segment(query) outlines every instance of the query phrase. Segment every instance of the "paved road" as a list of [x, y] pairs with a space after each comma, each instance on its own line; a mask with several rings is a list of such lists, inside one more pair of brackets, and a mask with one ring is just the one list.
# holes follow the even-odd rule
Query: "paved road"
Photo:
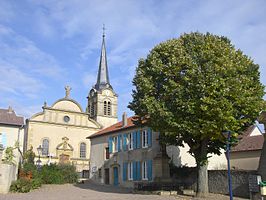
[[[130, 190], [126, 189], [109, 186], [96, 185], [92, 183], [88, 182], [84, 184], [73, 185], [69, 184], [63, 185], [45, 185], [41, 188], [25, 194], [17, 193], [12, 193], [4, 195], [0, 195], [0, 200], [178, 200], [186, 200], [193, 199], [192, 197], [178, 196], [168, 196], [150, 195], [132, 194]], [[206, 199], [224, 200], [228, 200], [230, 197], [219, 195], [212, 195]]]

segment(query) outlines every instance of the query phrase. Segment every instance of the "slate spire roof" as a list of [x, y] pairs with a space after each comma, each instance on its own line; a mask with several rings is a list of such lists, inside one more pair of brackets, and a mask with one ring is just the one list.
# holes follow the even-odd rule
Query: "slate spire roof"
[[95, 84], [95, 88], [96, 90], [100, 90], [106, 88], [111, 88], [112, 90], [112, 86], [110, 85], [108, 69], [107, 63], [107, 59], [105, 43], [105, 31], [104, 33], [105, 28], [103, 27], [102, 45], [101, 49], [101, 53], [99, 67], [98, 72], [97, 83]]

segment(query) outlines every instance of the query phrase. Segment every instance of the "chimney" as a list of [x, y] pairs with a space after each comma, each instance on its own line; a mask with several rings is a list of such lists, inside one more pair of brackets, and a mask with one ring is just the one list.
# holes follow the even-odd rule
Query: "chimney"
[[8, 109], [8, 113], [11, 113], [9, 114], [13, 113], [13, 110], [11, 106], [9, 106]]
[[122, 125], [123, 127], [127, 126], [127, 115], [125, 111], [122, 116]]

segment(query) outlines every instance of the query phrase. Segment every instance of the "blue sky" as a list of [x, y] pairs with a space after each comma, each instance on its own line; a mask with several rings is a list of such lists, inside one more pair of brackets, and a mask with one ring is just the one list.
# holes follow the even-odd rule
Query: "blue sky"
[[0, 0], [0, 108], [7, 108], [10, 104], [20, 116], [29, 117], [33, 114], [40, 111], [44, 101], [50, 105], [65, 95], [64, 86], [69, 84], [72, 88], [71, 97], [79, 102], [85, 111], [86, 103], [86, 98], [90, 89], [96, 82], [102, 35], [102, 24], [105, 23], [106, 29], [106, 39], [108, 62], [111, 83], [114, 89], [119, 96], [119, 105], [118, 112], [120, 120], [122, 112], [127, 111], [128, 115], [134, 114], [126, 108], [131, 99], [132, 81], [138, 60], [146, 56], [155, 45], [168, 39], [179, 37], [182, 33], [195, 31], [206, 32], [227, 36], [235, 46], [254, 59], [255, 63], [260, 64], [261, 80], [266, 85], [266, 0], [226, 0], [222, 1], [210, 0], [169, 0], [165, 1], [157, 0], [79, 0], [48, 0], [42, 1], [28, 0]]

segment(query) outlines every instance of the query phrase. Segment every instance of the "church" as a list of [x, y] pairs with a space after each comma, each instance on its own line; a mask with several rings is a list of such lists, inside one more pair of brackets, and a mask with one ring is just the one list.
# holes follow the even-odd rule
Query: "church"
[[96, 84], [91, 88], [87, 98], [87, 106], [85, 111], [78, 102], [71, 98], [71, 86], [65, 86], [65, 96], [62, 98], [57, 100], [50, 106], [45, 102], [42, 107], [42, 111], [35, 114], [33, 116], [26, 120], [26, 125], [24, 151], [32, 149], [36, 156], [35, 160], [37, 165], [41, 165], [53, 163], [67, 163], [75, 165], [81, 177], [88, 178], [90, 159], [90, 141], [85, 138], [117, 122], [117, 95], [114, 91], [110, 83], [107, 64], [107, 59], [105, 43], [105, 35], [103, 33], [100, 59], [97, 80]]

